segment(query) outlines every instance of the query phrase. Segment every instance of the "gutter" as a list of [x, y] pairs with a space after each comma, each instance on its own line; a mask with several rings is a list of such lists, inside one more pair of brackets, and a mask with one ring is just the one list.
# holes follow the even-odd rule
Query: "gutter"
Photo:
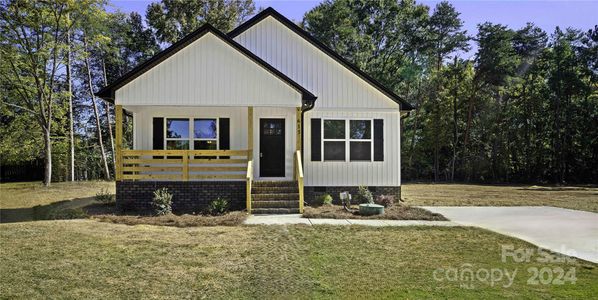
[[305, 166], [304, 153], [305, 153], [303, 148], [304, 148], [305, 143], [304, 142], [304, 114], [309, 111], [313, 109], [315, 106], [315, 102], [317, 98], [318, 97], [314, 97], [314, 98], [304, 102], [301, 108], [301, 152], [302, 166]]

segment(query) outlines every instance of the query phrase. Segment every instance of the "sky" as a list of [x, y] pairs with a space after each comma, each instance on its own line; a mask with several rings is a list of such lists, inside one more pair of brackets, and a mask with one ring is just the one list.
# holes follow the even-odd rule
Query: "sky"
[[[485, 22], [500, 23], [514, 29], [522, 28], [528, 22], [532, 22], [549, 33], [553, 32], [556, 26], [563, 28], [572, 27], [586, 31], [598, 24], [598, 0], [573, 1], [505, 0], [500, 1], [494, 0], [457, 0], [450, 1], [461, 14], [461, 18], [464, 22], [464, 27], [470, 35], [475, 35], [477, 24]], [[254, 0], [257, 7], [267, 8], [269, 5], [291, 20], [300, 21], [306, 12], [318, 5], [322, 1], [304, 0], [270, 0], [266, 1]], [[143, 15], [148, 4], [157, 1], [145, 0], [111, 0], [112, 11], [118, 9], [124, 12], [135, 11]], [[418, 3], [426, 4], [432, 8], [441, 0], [419, 0]], [[465, 57], [474, 54], [472, 49]]]

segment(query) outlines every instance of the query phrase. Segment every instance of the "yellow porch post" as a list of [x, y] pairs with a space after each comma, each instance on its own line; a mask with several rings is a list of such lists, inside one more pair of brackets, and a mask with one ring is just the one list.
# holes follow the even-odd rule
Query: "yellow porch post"
[[115, 171], [115, 177], [116, 181], [122, 181], [122, 153], [123, 131], [123, 112], [122, 105], [115, 105], [115, 138], [116, 142], [115, 145], [116, 157], [115, 162], [116, 160]]
[[254, 142], [253, 133], [253, 107], [251, 106], [249, 107], [248, 108], [248, 136], [247, 134], [248, 140], [247, 146], [248, 152], [247, 158], [250, 162], [253, 158], [253, 140]]

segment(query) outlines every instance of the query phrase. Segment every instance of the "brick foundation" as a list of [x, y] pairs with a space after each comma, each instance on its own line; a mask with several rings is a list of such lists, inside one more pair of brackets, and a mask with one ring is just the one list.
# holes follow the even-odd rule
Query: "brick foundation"
[[[358, 191], [358, 186], [337, 186], [315, 187], [311, 186], [309, 187], [304, 187], [305, 202], [310, 203], [314, 200], [319, 196], [323, 194], [329, 194], [332, 196], [334, 204], [342, 204], [338, 195], [342, 192], [348, 191], [352, 196], [353, 202], [355, 202]], [[395, 197], [395, 201], [399, 201], [401, 194], [401, 186], [369, 186], [368, 188], [373, 194], [374, 198], [380, 195], [391, 195]]]
[[173, 200], [172, 207], [174, 213], [198, 213], [204, 211], [210, 202], [220, 197], [229, 200], [230, 210], [241, 210], [245, 209], [246, 183], [242, 181], [206, 181], [170, 182], [166, 181], [162, 182], [142, 181], [120, 181], [116, 183], [116, 203], [117, 207], [125, 211], [147, 212], [152, 210], [151, 202], [153, 197], [153, 192], [160, 188], [166, 187], [173, 195]]

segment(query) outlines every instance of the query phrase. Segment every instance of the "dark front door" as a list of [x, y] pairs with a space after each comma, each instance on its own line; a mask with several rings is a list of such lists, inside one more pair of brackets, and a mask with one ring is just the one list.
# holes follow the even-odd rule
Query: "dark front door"
[[260, 177], [285, 177], [285, 119], [260, 119]]

